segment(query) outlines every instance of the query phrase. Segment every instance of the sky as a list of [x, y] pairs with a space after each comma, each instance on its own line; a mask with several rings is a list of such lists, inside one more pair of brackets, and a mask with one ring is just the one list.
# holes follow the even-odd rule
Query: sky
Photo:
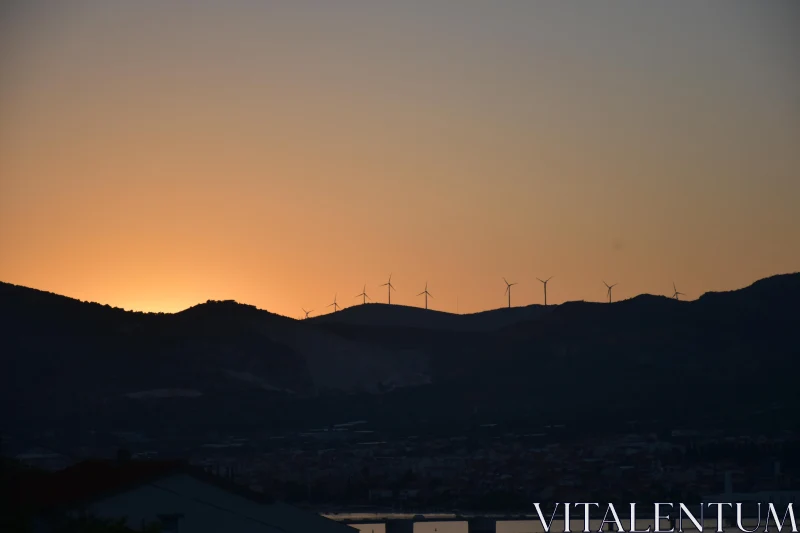
[[301, 306], [322, 314], [335, 297], [345, 307], [358, 304], [363, 285], [373, 301], [386, 301], [385, 281], [393, 274], [393, 304], [424, 305], [418, 294], [428, 282], [430, 308], [465, 313], [506, 306], [504, 277], [513, 283], [512, 306], [543, 302], [541, 279], [549, 277], [548, 303], [607, 298], [603, 282], [616, 283], [615, 300], [646, 293], [672, 295], [672, 283], [691, 300], [708, 291], [738, 289], [766, 276], [800, 270], [800, 2], [673, 2], [367, 1], [46, 0], [11, 1], [0, 9], [0, 280], [128, 309], [171, 312], [211, 299], [233, 299], [288, 316], [302, 316]]

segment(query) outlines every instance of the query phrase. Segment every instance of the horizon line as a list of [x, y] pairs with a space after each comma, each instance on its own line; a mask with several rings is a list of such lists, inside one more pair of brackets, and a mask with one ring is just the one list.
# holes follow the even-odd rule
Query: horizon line
[[[733, 292], [747, 288], [761, 281], [777, 277], [785, 276], [800, 275], [800, 271], [775, 274], [757, 279], [747, 285], [725, 291], [707, 291], [692, 299], [679, 300], [664, 294], [640, 293], [624, 299], [615, 301], [610, 304], [604, 300], [587, 300], [583, 299], [571, 300], [553, 304], [533, 303], [509, 307], [505, 306], [499, 306], [495, 308], [488, 308], [468, 313], [464, 313], [435, 309], [427, 309], [419, 306], [404, 304], [393, 304], [373, 301], [344, 307], [340, 306], [339, 312], [366, 305], [391, 306], [410, 308], [457, 316], [466, 316], [495, 311], [526, 308], [535, 306], [544, 307], [556, 307], [570, 303], [581, 303], [610, 305], [622, 303], [643, 296], [650, 296], [685, 303], [695, 302], [707, 294], [726, 292]], [[208, 299], [176, 311], [146, 311], [115, 306], [111, 304], [85, 300], [54, 292], [4, 281], [0, 281], [0, 285], [6, 285], [44, 293], [92, 305], [96, 305], [126, 312], [139, 314], [168, 315], [176, 315], [199, 306], [211, 303], [233, 303], [294, 320], [302, 320], [293, 316], [287, 315], [233, 299]], [[307, 318], [310, 320], [317, 319], [332, 313], [330, 312]]]

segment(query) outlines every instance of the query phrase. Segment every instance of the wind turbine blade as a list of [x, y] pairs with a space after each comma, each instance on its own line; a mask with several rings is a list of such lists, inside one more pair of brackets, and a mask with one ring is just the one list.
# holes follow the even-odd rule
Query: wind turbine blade
[[428, 293], [427, 292], [428, 296], [431, 296], [429, 297], [434, 298], [432, 294]]
[[554, 278], [554, 276], [552, 276], [550, 277], [546, 280], [546, 282]]
[[545, 281], [537, 277], [536, 279], [541, 282], [544, 283], [545, 283]]
[[506, 278], [503, 277], [503, 279], [506, 284], [507, 286], [508, 284], [508, 283], [506, 279]]
[[424, 290], [423, 292], [420, 293], [416, 296], [419, 296], [425, 294]]

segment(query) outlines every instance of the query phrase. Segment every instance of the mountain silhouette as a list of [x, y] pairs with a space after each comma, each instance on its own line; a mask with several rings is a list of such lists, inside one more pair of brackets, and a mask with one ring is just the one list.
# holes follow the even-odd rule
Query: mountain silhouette
[[366, 304], [353, 306], [336, 313], [331, 313], [310, 318], [313, 323], [322, 324], [340, 324], [354, 326], [383, 327], [405, 327], [452, 331], [494, 331], [521, 321], [537, 319], [550, 310], [548, 307], [538, 305], [490, 310], [471, 314], [456, 314], [417, 307], [393, 304], [368, 303]]
[[296, 426], [353, 419], [382, 420], [387, 426], [417, 425], [423, 421], [469, 420], [477, 409], [491, 420], [616, 420], [646, 416], [679, 420], [706, 417], [721, 419], [769, 418], [777, 421], [800, 400], [797, 386], [800, 273], [769, 277], [740, 290], [705, 294], [696, 301], [679, 301], [661, 296], [643, 295], [614, 303], [570, 302], [559, 305], [518, 307], [461, 315], [396, 305], [366, 304], [307, 320], [296, 320], [231, 301], [210, 301], [173, 314], [132, 312], [0, 282], [0, 414], [10, 428], [67, 424], [95, 427]]

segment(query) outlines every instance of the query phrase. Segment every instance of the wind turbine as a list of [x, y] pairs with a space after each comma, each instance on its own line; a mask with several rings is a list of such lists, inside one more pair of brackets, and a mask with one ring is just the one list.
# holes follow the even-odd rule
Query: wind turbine
[[427, 311], [428, 307], [428, 296], [433, 297], [428, 291], [427, 288], [427, 282], [426, 280], [425, 289], [425, 290], [416, 296], [425, 295], [425, 308]]
[[327, 307], [329, 307], [333, 306], [334, 308], [334, 312], [336, 312], [340, 306], [338, 305], [336, 300], [337, 296], [335, 293], [335, 297], [333, 303], [328, 305]]
[[611, 296], [612, 288], [618, 284], [619, 283], [615, 283], [609, 286], [604, 280], [603, 282], [605, 286], [606, 286], [608, 290], [607, 291], [609, 302], [610, 304], [611, 302]]
[[503, 279], [507, 286], [505, 293], [509, 294], [508, 295], [508, 306], [510, 309], [511, 305], [511, 288], [512, 286], [517, 284], [517, 282], [511, 283], [509, 283], [503, 276]]
[[674, 299], [679, 300], [679, 295], [685, 295], [685, 294], [678, 291], [677, 290], [674, 282], [673, 281], [673, 286], [674, 292], [672, 296]]
[[308, 310], [308, 311], [303, 308], [301, 308], [305, 314], [305, 319], [308, 319], [311, 312], [313, 312], [313, 310]]
[[555, 276], [551, 276], [551, 277], [544, 280], [538, 278], [536, 279], [543, 283], [544, 289], [544, 304], [546, 307], [547, 303], [547, 282]]
[[388, 282], [381, 285], [379, 286], [387, 286], [388, 298], [388, 303], [391, 304], [391, 292], [392, 290], [396, 290], [391, 283], [391, 279], [392, 275], [391, 273], [388, 280]]
[[369, 299], [369, 296], [366, 294], [365, 289], [366, 286], [364, 284], [364, 287], [361, 293], [355, 296], [356, 297], [363, 297], [363, 304], [365, 304], [367, 299]]

